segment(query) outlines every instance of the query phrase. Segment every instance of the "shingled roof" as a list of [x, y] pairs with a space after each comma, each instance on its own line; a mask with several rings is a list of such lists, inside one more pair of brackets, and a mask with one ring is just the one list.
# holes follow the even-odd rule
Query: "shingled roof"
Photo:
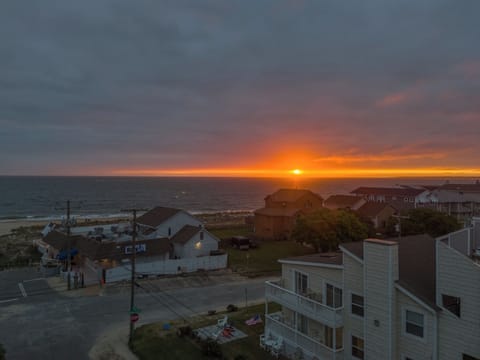
[[67, 240], [69, 239], [68, 235], [62, 232], [55, 230], [50, 231], [43, 239], [43, 241], [55, 249], [60, 250], [58, 251], [66, 250], [69, 245], [73, 248], [77, 247], [78, 242], [84, 237], [79, 235], [70, 236], [70, 245]]
[[182, 211], [178, 209], [165, 207], [155, 207], [144, 214], [137, 219], [137, 223], [143, 225], [149, 226], [154, 228], [158, 226], [173, 216]]
[[409, 187], [396, 188], [392, 187], [360, 187], [350, 192], [353, 194], [362, 195], [373, 195], [396, 196], [417, 196], [422, 193], [426, 191], [425, 189], [420, 189]]
[[391, 207], [393, 210], [397, 210], [394, 207], [387, 203], [377, 202], [367, 202], [357, 209], [358, 214], [361, 216], [370, 217], [374, 217], [376, 216], [383, 210], [387, 207]]
[[322, 197], [317, 194], [313, 193], [312, 191], [304, 189], [280, 189], [278, 190], [272, 194], [267, 196], [266, 199], [268, 198], [270, 200], [276, 202], [294, 202], [306, 195], [309, 194], [316, 196], [323, 201]]
[[184, 244], [186, 243], [202, 229], [201, 227], [189, 225], [185, 225], [173, 236], [171, 240], [173, 243]]
[[[398, 243], [399, 273], [399, 278], [398, 283], [435, 309], [437, 308], [435, 294], [436, 284], [435, 239], [428, 235], [423, 235], [418, 235], [389, 239], [388, 240]], [[363, 259], [363, 242], [342, 243], [341, 246], [358, 258]]]
[[326, 207], [334, 207], [338, 209], [349, 208], [353, 207], [354, 205], [363, 200], [362, 197], [357, 196], [353, 195], [332, 195], [326, 199], [324, 203], [325, 208]]

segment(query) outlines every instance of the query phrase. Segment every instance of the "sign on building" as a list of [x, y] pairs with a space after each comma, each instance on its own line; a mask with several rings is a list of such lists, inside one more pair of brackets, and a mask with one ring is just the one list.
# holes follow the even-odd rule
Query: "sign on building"
[[[135, 249], [136, 247], [136, 253], [146, 252], [146, 245], [145, 243], [143, 244], [136, 244]], [[125, 246], [125, 254], [132, 254], [133, 250], [133, 249], [132, 245], [127, 245], [129, 246]]]

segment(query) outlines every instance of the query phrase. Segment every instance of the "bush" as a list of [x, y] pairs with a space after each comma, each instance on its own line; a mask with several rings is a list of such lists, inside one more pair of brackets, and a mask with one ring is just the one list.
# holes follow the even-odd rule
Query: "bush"
[[5, 356], [6, 352], [1, 343], [0, 346], [0, 360], [5, 360]]

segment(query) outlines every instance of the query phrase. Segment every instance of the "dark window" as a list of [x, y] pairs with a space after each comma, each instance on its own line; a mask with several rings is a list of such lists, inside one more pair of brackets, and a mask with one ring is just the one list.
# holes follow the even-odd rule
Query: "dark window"
[[364, 300], [363, 296], [360, 296], [355, 294], [351, 294], [351, 313], [362, 317], [364, 316]]
[[364, 340], [360, 338], [356, 337], [352, 335], [352, 356], [359, 359], [364, 359]]
[[168, 231], [168, 236], [171, 236], [171, 229], [169, 226]]
[[416, 336], [421, 337], [423, 338], [424, 334], [424, 315], [419, 313], [407, 310], [406, 311], [405, 332]]
[[203, 240], [204, 238], [204, 233], [202, 230], [200, 233], [200, 240]]
[[297, 294], [305, 294], [307, 293], [308, 285], [308, 276], [305, 274], [299, 272], [295, 272], [295, 290]]
[[443, 294], [442, 295], [442, 306], [454, 314], [458, 317], [460, 317], [461, 312], [460, 311], [460, 298]]
[[327, 284], [326, 289], [326, 305], [331, 307], [336, 308], [342, 307], [342, 289], [334, 286], [330, 284]]

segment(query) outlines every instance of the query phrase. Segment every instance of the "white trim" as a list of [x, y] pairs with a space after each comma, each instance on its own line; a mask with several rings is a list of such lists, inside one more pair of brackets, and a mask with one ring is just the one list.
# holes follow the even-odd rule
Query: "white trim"
[[357, 261], [361, 264], [364, 264], [363, 259], [362, 259], [355, 255], [351, 252], [346, 249], [341, 245], [339, 245], [340, 250], [351, 257]]
[[[364, 321], [365, 319], [365, 310], [366, 312], [365, 305], [365, 297], [361, 294], [350, 290], [348, 291], [350, 295], [349, 298], [349, 313], [351, 317]], [[353, 313], [352, 310], [352, 295], [354, 295], [361, 296], [363, 299], [363, 316], [358, 315]]]
[[388, 344], [387, 342], [388, 350], [388, 354], [390, 358], [393, 358], [394, 353], [393, 344], [394, 333], [393, 324], [393, 316], [394, 298], [395, 294], [393, 276], [393, 271], [396, 270], [398, 271], [398, 251], [397, 254], [397, 269], [394, 269], [393, 264], [393, 250], [396, 249], [398, 250], [398, 246], [391, 246], [388, 250], [388, 266], [387, 270], [388, 272], [388, 282], [387, 289], [388, 293], [387, 297], [388, 301], [387, 309], [388, 313], [388, 328], [389, 330], [387, 335], [388, 337]]
[[399, 284], [397, 284], [399, 283], [395, 284], [395, 288], [396, 288], [401, 292], [428, 310], [433, 314], [437, 313], [436, 312], [432, 307], [428, 305], [413, 294]]
[[309, 262], [290, 260], [287, 260], [279, 259], [278, 262], [284, 264], [296, 265], [311, 266], [329, 268], [338, 269], [342, 270], [343, 269], [343, 265], [325, 264], [321, 263]]
[[[426, 325], [427, 321], [426, 314], [420, 310], [419, 310], [407, 305], [402, 305], [401, 308], [401, 335], [407, 338], [416, 340], [423, 343], [427, 343], [427, 327]], [[423, 315], [423, 335], [422, 337], [411, 334], [406, 332], [406, 312], [408, 311]]]

